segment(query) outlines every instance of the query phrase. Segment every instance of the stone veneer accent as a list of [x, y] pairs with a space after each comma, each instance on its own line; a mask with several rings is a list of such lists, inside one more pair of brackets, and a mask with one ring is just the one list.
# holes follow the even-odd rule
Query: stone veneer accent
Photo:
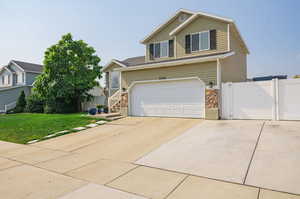
[[121, 111], [120, 111], [122, 115], [127, 116], [128, 114], [128, 94], [127, 92], [123, 92], [121, 95], [121, 99], [120, 104], [121, 102], [120, 108], [121, 106]]
[[205, 119], [208, 119], [215, 120], [219, 119], [219, 104], [218, 100], [219, 100], [218, 94], [218, 90], [216, 89], [206, 89], [205, 92]]
[[210, 108], [218, 108], [218, 90], [216, 89], [206, 89], [205, 92], [205, 107], [209, 109]]

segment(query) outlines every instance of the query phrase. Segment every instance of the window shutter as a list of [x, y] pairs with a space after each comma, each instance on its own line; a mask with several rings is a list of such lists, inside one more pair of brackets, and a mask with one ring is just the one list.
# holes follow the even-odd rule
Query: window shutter
[[154, 59], [154, 45], [152, 42], [149, 46], [149, 59], [152, 60]]
[[190, 35], [186, 35], [185, 38], [185, 50], [186, 54], [190, 54], [191, 52], [191, 36]]
[[154, 46], [154, 58], [160, 58], [160, 43], [155, 43]]
[[169, 40], [169, 57], [174, 57], [174, 40]]
[[216, 30], [210, 30], [210, 48], [211, 50], [215, 50], [217, 47], [216, 32]]

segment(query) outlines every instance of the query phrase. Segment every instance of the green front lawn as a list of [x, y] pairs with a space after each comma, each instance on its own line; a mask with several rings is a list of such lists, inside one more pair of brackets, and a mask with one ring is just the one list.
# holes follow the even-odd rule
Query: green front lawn
[[101, 119], [99, 118], [92, 118], [82, 113], [72, 114], [41, 114], [24, 113], [20, 114], [16, 114], [0, 115], [0, 140], [24, 144], [31, 140], [43, 138], [44, 136], [64, 130], [69, 130], [73, 128], [86, 125]]

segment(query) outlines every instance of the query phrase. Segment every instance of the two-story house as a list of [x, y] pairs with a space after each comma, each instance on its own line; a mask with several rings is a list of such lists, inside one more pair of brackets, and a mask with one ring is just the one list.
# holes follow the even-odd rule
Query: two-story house
[[24, 62], [13, 60], [11, 61], [10, 61], [8, 65], [1, 68], [0, 73], [0, 88], [6, 88], [15, 86], [32, 85], [32, 84], [37, 76], [42, 73], [43, 66], [42, 65]]
[[[30, 95], [33, 84], [39, 74], [40, 75], [42, 73], [43, 67], [42, 65], [20, 61], [12, 60], [5, 66], [0, 69], [0, 113], [5, 112], [15, 107], [17, 100], [23, 90], [26, 96]], [[99, 104], [105, 104], [105, 96], [102, 88], [103, 87], [99, 86], [91, 89], [90, 94], [92, 94], [94, 98], [93, 97], [92, 101], [82, 103], [83, 110], [87, 110], [90, 108], [95, 107]]]
[[0, 112], [5, 112], [10, 109], [14, 107], [19, 96], [22, 91], [24, 91], [26, 95], [30, 94], [32, 86], [37, 76], [41, 74], [43, 69], [42, 65], [25, 62], [20, 61], [12, 60], [5, 66], [0, 69]]
[[[248, 49], [233, 20], [201, 12], [194, 12], [182, 9], [144, 38], [141, 42], [145, 47], [145, 55], [126, 59], [121, 61], [114, 59], [103, 68], [106, 75], [106, 85], [109, 95], [108, 103], [112, 112], [122, 110], [123, 114], [127, 114], [135, 116], [191, 117], [204, 118], [206, 110], [211, 106], [208, 102], [216, 99], [222, 82], [237, 82], [246, 81], [247, 77], [247, 59]], [[215, 97], [206, 96], [206, 88], [212, 88], [217, 92], [212, 92]], [[213, 105], [219, 108], [221, 99]]]

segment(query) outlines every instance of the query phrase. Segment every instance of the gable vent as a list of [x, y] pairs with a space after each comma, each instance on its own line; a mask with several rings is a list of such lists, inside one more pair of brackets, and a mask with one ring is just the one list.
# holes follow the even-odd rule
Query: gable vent
[[181, 14], [183, 15], [180, 15], [178, 20], [180, 21], [178, 22], [183, 22], [189, 17], [185, 14]]

